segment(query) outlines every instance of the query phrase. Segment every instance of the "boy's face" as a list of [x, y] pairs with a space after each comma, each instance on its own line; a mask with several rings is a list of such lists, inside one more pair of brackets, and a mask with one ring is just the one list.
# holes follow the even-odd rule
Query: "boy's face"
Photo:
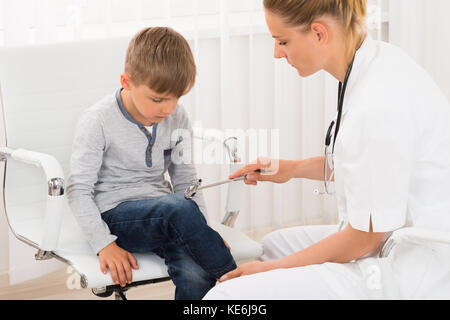
[[137, 121], [145, 125], [149, 125], [160, 122], [170, 115], [176, 108], [179, 98], [168, 94], [160, 94], [152, 90], [145, 85], [135, 86], [127, 74], [121, 75], [121, 83], [124, 90], [124, 103], [127, 110], [135, 119]]

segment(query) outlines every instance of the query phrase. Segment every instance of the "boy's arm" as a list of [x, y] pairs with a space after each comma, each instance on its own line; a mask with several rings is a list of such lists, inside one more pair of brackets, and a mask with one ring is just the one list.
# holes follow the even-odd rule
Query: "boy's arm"
[[68, 181], [67, 192], [67, 196], [70, 208], [96, 254], [118, 238], [111, 234], [107, 225], [102, 219], [99, 210], [94, 201], [94, 187], [98, 179], [98, 174], [102, 164], [104, 151], [106, 144], [101, 123], [99, 117], [92, 113], [88, 112], [82, 116], [78, 123], [73, 141], [72, 152], [70, 163], [70, 175]]
[[[192, 153], [193, 149], [192, 132], [192, 128], [186, 112], [180, 104], [180, 109], [179, 114], [180, 116], [178, 128], [172, 135], [172, 139], [174, 139], [176, 145], [172, 150], [171, 164], [168, 169], [168, 170], [175, 193], [179, 193], [184, 195], [185, 189], [194, 184], [198, 181], [196, 169], [193, 163], [194, 158]], [[206, 207], [202, 191], [198, 191], [193, 199], [196, 203], [205, 217], [206, 220], [209, 221]]]

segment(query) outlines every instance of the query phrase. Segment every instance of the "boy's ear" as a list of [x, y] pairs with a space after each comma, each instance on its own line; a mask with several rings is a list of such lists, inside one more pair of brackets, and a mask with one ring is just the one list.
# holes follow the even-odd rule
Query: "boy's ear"
[[127, 73], [122, 73], [120, 77], [120, 81], [122, 88], [124, 88], [126, 90], [131, 90], [132, 82], [132, 81], [130, 77]]

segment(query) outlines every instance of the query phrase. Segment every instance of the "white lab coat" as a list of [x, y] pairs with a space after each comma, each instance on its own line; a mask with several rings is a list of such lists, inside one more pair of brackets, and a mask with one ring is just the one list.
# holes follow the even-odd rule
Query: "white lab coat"
[[[450, 104], [430, 76], [401, 50], [389, 44], [367, 38], [355, 56], [353, 69], [349, 79], [344, 104], [340, 130], [336, 141], [334, 158], [336, 199], [340, 218], [356, 229], [368, 232], [371, 219], [374, 232], [385, 232], [387, 236], [399, 228], [413, 226], [450, 232]], [[450, 299], [450, 246], [427, 243], [405, 244], [395, 246], [388, 258], [378, 258], [378, 251], [346, 264], [331, 263], [288, 269], [281, 269], [238, 278], [220, 284], [207, 293], [206, 299]], [[337, 226], [302, 226], [277, 231], [268, 235], [263, 241], [264, 253], [262, 260], [276, 259], [301, 250], [338, 231]]]

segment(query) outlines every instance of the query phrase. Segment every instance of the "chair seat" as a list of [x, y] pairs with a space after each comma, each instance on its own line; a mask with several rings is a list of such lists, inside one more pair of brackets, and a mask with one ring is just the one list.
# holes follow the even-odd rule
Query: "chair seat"
[[[85, 279], [85, 288], [95, 288], [108, 286], [114, 284], [109, 273], [105, 275], [101, 272], [99, 267], [98, 258], [85, 238], [81, 229], [66, 204], [63, 209], [63, 216], [59, 241], [57, 250], [53, 251], [55, 254], [64, 259]], [[15, 233], [37, 244], [41, 243], [43, 226], [43, 215], [46, 204], [41, 202], [30, 205], [22, 206], [14, 206], [8, 207], [8, 214], [10, 221]], [[231, 252], [236, 261], [240, 261], [258, 258], [262, 253], [262, 246], [240, 231], [217, 223], [210, 223], [211, 227], [219, 233], [231, 247]], [[164, 260], [155, 254], [151, 253], [140, 253], [134, 255], [138, 262], [139, 270], [133, 270], [133, 281], [140, 281], [156, 279], [168, 277], [167, 270]]]

